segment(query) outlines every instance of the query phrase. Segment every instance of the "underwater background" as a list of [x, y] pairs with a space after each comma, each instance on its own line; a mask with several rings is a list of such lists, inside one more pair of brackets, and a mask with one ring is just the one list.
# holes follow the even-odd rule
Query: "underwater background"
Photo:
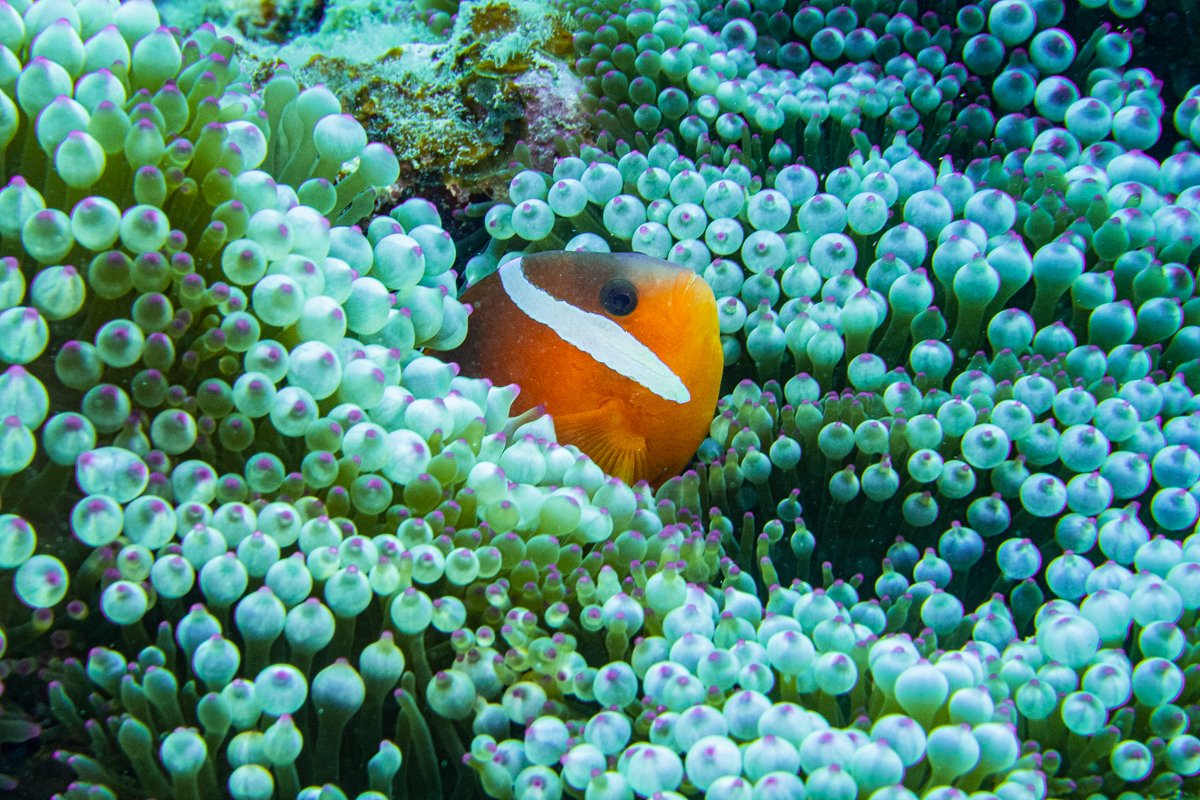
[[[0, 789], [29, 800], [419, 798], [813, 800], [1185, 798], [1200, 796], [1200, 294], [1200, 8], [1195, 0], [820, 0], [553, 0], [176, 0], [0, 0]], [[691, 467], [656, 490], [610, 478], [575, 447], [557, 444], [549, 418], [512, 412], [517, 391], [429, 356], [461, 344], [471, 323], [459, 293], [517, 255], [550, 250], [646, 253], [695, 270], [716, 294], [724, 364], [722, 396]]]

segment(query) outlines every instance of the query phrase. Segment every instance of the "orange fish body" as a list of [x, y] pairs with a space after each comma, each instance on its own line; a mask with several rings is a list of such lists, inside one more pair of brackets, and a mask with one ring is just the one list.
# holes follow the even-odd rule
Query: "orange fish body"
[[459, 362], [463, 373], [521, 386], [514, 414], [541, 405], [552, 415], [559, 441], [576, 445], [607, 472], [630, 483], [644, 479], [656, 487], [685, 467], [708, 430], [718, 397], [723, 363], [715, 299], [707, 283], [692, 270], [637, 253], [542, 252], [506, 262], [499, 270], [468, 289], [462, 299], [473, 306], [466, 341], [443, 357]]

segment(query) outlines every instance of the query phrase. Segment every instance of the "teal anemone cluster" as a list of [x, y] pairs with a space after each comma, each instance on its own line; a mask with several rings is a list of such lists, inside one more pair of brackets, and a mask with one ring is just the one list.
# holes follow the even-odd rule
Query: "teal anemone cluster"
[[[1003, 0], [961, 5], [903, 0], [565, 2], [590, 137], [563, 138], [554, 164], [536, 164], [518, 147], [506, 194], [457, 210], [396, 196], [400, 164], [324, 86], [302, 87], [288, 68], [243, 69], [235, 42], [207, 24], [186, 35], [163, 24], [150, 0], [10, 0], [0, 8], [0, 551], [0, 744], [24, 748], [19, 789], [66, 800], [149, 797], [317, 800], [480, 796], [509, 800], [911, 800], [1180, 797], [1200, 793], [1200, 534], [1200, 365], [1198, 89], [1174, 93], [1136, 61], [1144, 3]], [[519, 387], [496, 385], [425, 353], [454, 349], [470, 324], [455, 264], [471, 284], [518, 254], [549, 249], [643, 252], [696, 270], [718, 296], [725, 390], [692, 467], [656, 490], [611, 479], [574, 446], [557, 444], [549, 417], [511, 412]], [[417, 3], [435, 32], [448, 29], [459, 3]], [[447, 229], [480, 223], [487, 243], [468, 252]], [[490, 0], [470, 12], [501, 25], [505, 4]]]
[[[598, 5], [577, 8], [576, 65], [603, 132], [545, 171], [530, 164], [512, 179], [508, 200], [477, 209], [493, 242], [465, 270], [472, 281], [515, 255], [540, 249], [632, 250], [667, 259], [701, 273], [718, 297], [728, 388], [692, 473], [669, 481], [658, 494], [677, 503], [688, 492], [725, 519], [746, 515], [742, 538], [730, 534], [726, 553], [746, 570], [735, 585], [781, 606], [771, 587], [808, 586], [817, 564], [873, 581], [872, 611], [850, 600], [828, 608], [848, 623], [876, 620], [879, 628], [848, 635], [855, 645], [872, 642], [916, 609], [943, 651], [986, 642], [1002, 650], [1021, 638], [1056, 651], [1032, 660], [1029, 680], [1050, 663], [1086, 671], [1106, 648], [1137, 670], [1141, 653], [1126, 651], [1126, 615], [1108, 640], [1078, 621], [1099, 597], [1132, 597], [1144, 581], [1171, 598], [1167, 618], [1180, 648], [1155, 668], [1171, 671], [1182, 698], [1196, 620], [1166, 575], [1182, 588], [1200, 504], [1196, 258], [1200, 157], [1183, 141], [1167, 157], [1151, 157], [1169, 125], [1161, 81], [1130, 65], [1131, 37], [1104, 24], [1080, 46], [1061, 27], [1063, 4], [1003, 2], [919, 15], [915, 4], [816, 4], [801, 9], [736, 0], [713, 8], [682, 3], [635, 9]], [[1170, 796], [1195, 772], [1175, 772], [1140, 742], [1176, 736], [1128, 728], [1100, 745], [1096, 729], [1054, 731], [1089, 738], [1098, 750], [1086, 753], [1053, 735], [1045, 711], [1073, 718], [1082, 681], [1065, 673], [1035, 712], [1024, 679], [1007, 684], [1024, 747], [1042, 751], [1049, 796], [1115, 796], [1127, 784], [1140, 794]], [[677, 700], [650, 690], [634, 663], [646, 739], [624, 741], [616, 772], [628, 783], [637, 771], [621, 769], [639, 741], [662, 745], [683, 760], [678, 783], [635, 792], [708, 790], [692, 777], [690, 740], [654, 740], [657, 716], [683, 712]], [[742, 770], [730, 754], [718, 796], [737, 797], [742, 785], [768, 796], [761, 770]], [[809, 767], [782, 760], [815, 797], [873, 796], [873, 790], [831, 787]], [[1098, 723], [1150, 715], [1126, 692]], [[764, 731], [721, 731], [745, 759]], [[739, 624], [715, 651], [772, 636]], [[1175, 129], [1187, 137], [1196, 102], [1189, 92], [1175, 115]], [[908, 774], [894, 782], [934, 797], [938, 786]], [[700, 661], [686, 669], [714, 705], [712, 686]], [[591, 791], [595, 784], [562, 772], [566, 786]], [[671, 663], [688, 666], [664, 627]], [[730, 621], [716, 597], [710, 624]], [[876, 716], [870, 702], [858, 697], [848, 707]], [[1192, 738], [1189, 713], [1176, 734]], [[1073, 621], [1049, 623], [1060, 610]]]

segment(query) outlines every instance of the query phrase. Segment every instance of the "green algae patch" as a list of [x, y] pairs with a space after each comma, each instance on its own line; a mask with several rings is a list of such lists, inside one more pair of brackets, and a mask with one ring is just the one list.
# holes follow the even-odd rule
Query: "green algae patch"
[[555, 155], [555, 137], [571, 138], [587, 128], [587, 115], [580, 100], [583, 86], [570, 70], [573, 22], [569, 16], [531, 0], [484, 0], [480, 2], [417, 4], [387, 13], [368, 3], [331, 3], [309, 32], [295, 29], [285, 42], [233, 17], [230, 23], [240, 31], [239, 47], [246, 57], [262, 64], [258, 72], [265, 74], [276, 64], [285, 62], [304, 85], [325, 84], [343, 103], [373, 138], [391, 146], [402, 164], [398, 193], [431, 192], [461, 202], [472, 195], [493, 194], [507, 184], [513, 148], [523, 140], [537, 162], [549, 168]]

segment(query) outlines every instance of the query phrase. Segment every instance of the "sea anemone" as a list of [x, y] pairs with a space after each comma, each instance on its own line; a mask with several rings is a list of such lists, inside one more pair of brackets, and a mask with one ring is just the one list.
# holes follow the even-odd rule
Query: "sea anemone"
[[[1200, 206], [1196, 90], [1172, 90], [1138, 62], [1143, 35], [1109, 23], [1157, 13], [1138, 3], [997, 2], [922, 10], [911, 0], [789, 6], [778, 1], [561, 3], [591, 128], [559, 138], [554, 162], [518, 146], [499, 194], [455, 210], [407, 194], [398, 160], [332, 92], [283, 67], [243, 71], [235, 43], [208, 24], [183, 37], [147, 0], [39, 0], [0, 6], [2, 188], [0, 192], [0, 569], [12, 585], [0, 613], [5, 705], [0, 742], [44, 741], [75, 777], [58, 797], [386, 798], [403, 796], [817, 798], [1172, 796], [1197, 790], [1200, 756], [1194, 725], [1200, 462], [1200, 306], [1194, 297]], [[454, 349], [470, 323], [458, 292], [517, 255], [550, 248], [643, 252], [695, 270], [716, 294], [726, 382], [706, 438], [689, 468], [656, 490], [607, 477], [579, 448], [557, 444], [550, 417], [511, 413], [517, 391], [426, 354]], [[438, 36], [499, 6], [438, 3], [419, 6]]]

